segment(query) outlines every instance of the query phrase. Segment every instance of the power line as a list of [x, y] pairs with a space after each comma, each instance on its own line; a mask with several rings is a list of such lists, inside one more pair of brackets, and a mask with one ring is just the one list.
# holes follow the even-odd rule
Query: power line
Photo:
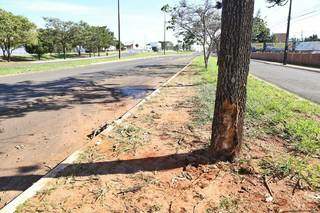
[[[306, 12], [306, 13], [301, 14], [293, 17], [292, 20], [294, 20], [305, 16], [310, 15], [314, 13], [318, 13], [320, 11], [316, 9], [320, 9], [320, 5], [317, 5], [313, 7], [302, 11], [300, 12]], [[282, 20], [276, 24], [272, 25], [271, 28], [278, 26], [287, 22], [287, 18]], [[309, 11], [307, 12], [305, 11]]]
[[313, 15], [309, 14], [312, 16], [302, 17], [298, 18], [300, 19], [295, 19], [294, 22], [298, 22], [304, 20], [314, 17], [320, 15], [320, 11], [316, 11], [318, 12]]

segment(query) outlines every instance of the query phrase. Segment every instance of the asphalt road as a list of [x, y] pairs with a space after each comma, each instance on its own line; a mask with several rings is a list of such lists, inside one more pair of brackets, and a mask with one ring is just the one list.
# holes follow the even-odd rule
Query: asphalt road
[[51, 72], [33, 73], [4, 77], [0, 77], [0, 202], [0, 208], [7, 202], [24, 190], [73, 152], [89, 142], [86, 136], [102, 124], [110, 122], [120, 116], [162, 83], [190, 62], [193, 56], [178, 55], [157, 58], [141, 59], [131, 61], [94, 65], [84, 67]]
[[317, 103], [320, 103], [320, 73], [308, 71], [300, 69], [281, 66], [269, 64], [264, 63], [253, 60], [251, 60], [250, 70], [251, 74], [252, 74], [266, 81], [276, 85], [282, 88], [298, 95], [301, 97], [305, 98]]

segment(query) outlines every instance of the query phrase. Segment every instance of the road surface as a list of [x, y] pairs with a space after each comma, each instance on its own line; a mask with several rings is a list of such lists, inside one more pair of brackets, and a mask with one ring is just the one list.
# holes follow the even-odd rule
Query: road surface
[[0, 208], [42, 176], [73, 152], [88, 142], [87, 135], [102, 124], [110, 122], [120, 116], [163, 82], [172, 76], [190, 62], [193, 56], [171, 56], [95, 65], [84, 67], [51, 72], [45, 72], [4, 77], [0, 77], [0, 202]]
[[300, 69], [268, 64], [259, 61], [251, 60], [250, 70], [251, 74], [252, 74], [266, 81], [276, 85], [284, 89], [317, 103], [320, 103], [320, 73], [308, 71]]

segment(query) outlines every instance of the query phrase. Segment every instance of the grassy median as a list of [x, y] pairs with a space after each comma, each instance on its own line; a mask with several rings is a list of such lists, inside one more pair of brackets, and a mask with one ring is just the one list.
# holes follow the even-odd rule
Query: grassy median
[[[75, 60], [70, 60], [55, 62], [45, 63], [23, 62], [11, 62], [9, 63], [5, 62], [1, 62], [0, 65], [0, 76], [3, 75], [8, 75], [25, 73], [32, 72], [39, 72], [59, 70], [64, 69], [77, 67], [81, 66], [92, 65], [90, 64], [105, 62], [114, 61], [118, 60], [117, 56], [113, 56], [115, 57], [105, 58], [99, 58]], [[145, 57], [160, 56], [164, 54], [161, 52], [143, 52], [145, 53], [140, 53], [124, 57], [123, 56], [123, 60], [128, 59]], [[174, 52], [168, 52], [168, 55], [177, 54]]]

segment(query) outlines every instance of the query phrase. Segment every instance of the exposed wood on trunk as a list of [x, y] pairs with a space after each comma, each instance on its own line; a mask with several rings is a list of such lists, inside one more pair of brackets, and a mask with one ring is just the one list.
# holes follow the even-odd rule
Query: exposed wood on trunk
[[252, 21], [254, 6], [254, 0], [223, 0], [221, 42], [218, 62], [219, 68], [214, 117], [212, 129], [211, 150], [214, 158], [225, 160], [233, 160], [239, 153], [241, 146], [243, 131], [244, 116], [246, 101], [246, 88], [249, 69], [251, 46], [250, 42], [251, 38]]

